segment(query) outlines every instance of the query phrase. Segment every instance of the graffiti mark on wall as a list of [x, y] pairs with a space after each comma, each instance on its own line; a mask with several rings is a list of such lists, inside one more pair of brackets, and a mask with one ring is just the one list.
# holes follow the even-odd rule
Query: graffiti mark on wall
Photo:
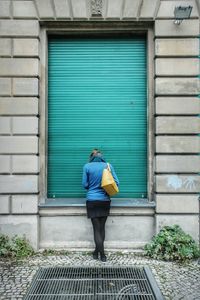
[[196, 187], [196, 185], [197, 181], [194, 177], [190, 176], [186, 178], [183, 183], [186, 188], [190, 190], [197, 188]]
[[170, 175], [172, 176], [168, 176], [167, 181], [167, 186], [174, 189], [175, 190], [179, 189], [180, 187], [181, 189], [182, 183], [183, 183], [181, 178], [180, 178], [176, 175]]
[[196, 184], [198, 183], [197, 179], [193, 176], [189, 176], [184, 179], [183, 179], [176, 175], [172, 175], [167, 177], [167, 185], [168, 187], [173, 189], [176, 190], [182, 187], [184, 187], [188, 190], [192, 190], [196, 188]]

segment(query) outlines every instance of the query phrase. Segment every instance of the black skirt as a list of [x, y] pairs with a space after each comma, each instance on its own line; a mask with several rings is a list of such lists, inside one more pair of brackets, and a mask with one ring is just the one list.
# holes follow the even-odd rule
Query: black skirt
[[96, 200], [88, 201], [87, 199], [86, 204], [87, 212], [87, 216], [88, 218], [92, 218], [99, 217], [108, 216], [110, 211], [110, 200], [106, 201], [100, 201]]

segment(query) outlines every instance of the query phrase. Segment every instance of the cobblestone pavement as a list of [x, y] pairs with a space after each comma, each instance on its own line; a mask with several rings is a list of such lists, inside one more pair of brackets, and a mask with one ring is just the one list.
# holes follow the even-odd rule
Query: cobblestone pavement
[[182, 264], [152, 260], [145, 257], [141, 254], [135, 253], [129, 253], [124, 251], [119, 253], [115, 252], [111, 252], [106, 255], [108, 259], [106, 263], [101, 263], [103, 262], [93, 260], [90, 253], [82, 252], [66, 253], [66, 255], [61, 255], [57, 256], [53, 255], [49, 256], [39, 255], [32, 257], [28, 259], [16, 262], [12, 262], [7, 260], [2, 260], [0, 263], [0, 300], [18, 299], [22, 299], [31, 283], [33, 277], [40, 266], [53, 266], [57, 265], [68, 266], [128, 266], [138, 265], [145, 266], [143, 265], [149, 266], [163, 295], [166, 300], [173, 299], [173, 300], [184, 299], [192, 300], [195, 299], [200, 299], [200, 266], [197, 261], [186, 264]]

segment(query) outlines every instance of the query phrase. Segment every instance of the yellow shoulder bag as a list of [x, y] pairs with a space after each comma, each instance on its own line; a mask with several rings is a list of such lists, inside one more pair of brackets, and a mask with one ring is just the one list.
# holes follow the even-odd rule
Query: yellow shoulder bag
[[108, 195], [112, 196], [119, 192], [119, 191], [118, 187], [112, 175], [109, 163], [107, 163], [107, 168], [103, 170], [101, 185], [101, 187], [105, 190]]

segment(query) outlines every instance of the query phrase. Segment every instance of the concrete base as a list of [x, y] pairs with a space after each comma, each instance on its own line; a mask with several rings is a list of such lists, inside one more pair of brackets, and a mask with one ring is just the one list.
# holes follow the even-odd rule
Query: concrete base
[[[84, 208], [54, 209], [40, 210], [40, 216], [36, 215], [1, 215], [0, 222], [0, 233], [12, 236], [16, 235], [21, 236], [25, 235], [35, 250], [53, 248], [51, 249], [81, 250], [85, 249], [90, 250], [94, 248], [93, 231], [91, 221], [87, 217]], [[110, 251], [114, 249], [118, 251], [129, 250], [127, 251], [143, 249], [144, 245], [150, 241], [154, 234], [158, 233], [161, 228], [166, 225], [172, 225], [176, 224], [180, 225], [183, 230], [188, 233], [198, 242], [199, 238], [199, 234], [198, 230], [199, 226], [197, 214], [158, 214], [154, 215], [154, 208], [144, 208], [129, 208], [129, 212], [124, 208], [112, 208], [111, 213], [106, 223], [106, 233], [105, 248]]]
[[[40, 239], [39, 248], [52, 248], [57, 249], [62, 248], [69, 249], [76, 248], [83, 249], [81, 248], [93, 249], [94, 247], [92, 225], [90, 220], [85, 216], [71, 216], [42, 216], [40, 219]], [[152, 237], [155, 231], [154, 224], [154, 216], [111, 216], [108, 219], [106, 225], [106, 232], [105, 249], [135, 249], [142, 248]]]
[[7, 216], [1, 216], [0, 219], [0, 232], [1, 234], [5, 234], [11, 237], [15, 235], [20, 236], [25, 236], [36, 251], [38, 248], [38, 216], [36, 215], [9, 215]]

